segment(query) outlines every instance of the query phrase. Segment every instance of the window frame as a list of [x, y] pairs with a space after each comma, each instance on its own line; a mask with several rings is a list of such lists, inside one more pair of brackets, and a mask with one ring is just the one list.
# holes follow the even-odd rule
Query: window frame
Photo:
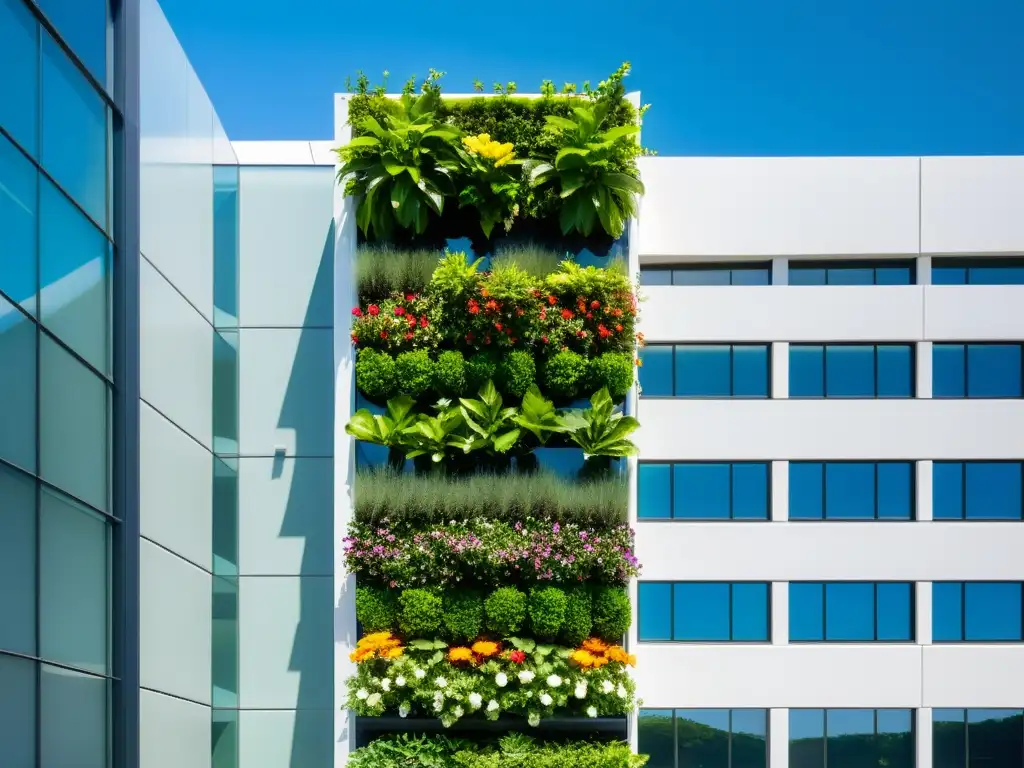
[[[792, 509], [793, 484], [791, 480], [792, 465], [819, 465], [821, 480], [821, 502], [822, 518], [793, 517], [787, 514], [787, 522], [800, 523], [862, 523], [867, 522], [890, 523], [903, 523], [918, 521], [917, 506], [917, 490], [918, 462], [897, 460], [864, 461], [858, 460], [824, 460], [820, 461], [806, 460], [788, 461], [787, 481], [788, 489], [787, 503], [788, 509]], [[873, 465], [874, 485], [874, 516], [871, 518], [827, 517], [827, 466], [831, 464], [869, 464]], [[897, 465], [909, 465], [911, 470], [909, 507], [911, 516], [905, 518], [897, 518], [879, 517], [879, 497], [878, 490], [879, 466], [884, 464]]]
[[[934, 513], [935, 507], [934, 494], [933, 498], [932, 521], [942, 523], [977, 522], [994, 523], [1018, 523], [1024, 520], [1024, 461], [999, 459], [993, 460], [934, 460], [932, 465], [933, 483], [934, 488], [934, 480], [935, 468], [940, 465], [958, 465], [960, 469], [960, 517], [936, 517]], [[987, 517], [968, 517], [967, 512], [968, 508], [967, 467], [972, 464], [999, 464], [1018, 465], [1021, 481], [1021, 492], [1019, 516], [1015, 518]]]
[[[932, 581], [931, 584], [950, 584], [959, 586], [960, 615], [959, 620], [959, 639], [953, 640], [946, 639], [940, 640], [935, 639], [935, 623], [934, 596], [933, 598], [932, 621], [932, 644], [945, 646], [990, 644], [991, 645], [1019, 645], [1024, 643], [1024, 581], [1004, 580], [977, 580], [973, 581]], [[966, 588], [967, 584], [1014, 584], [1020, 586], [1021, 615], [1018, 639], [966, 639], [967, 608], [966, 601]]]
[[765, 767], [770, 768], [772, 739], [771, 734], [771, 723], [772, 713], [770, 708], [758, 707], [718, 707], [700, 708], [642, 707], [638, 712], [636, 720], [638, 733], [642, 721], [641, 712], [664, 712], [671, 713], [673, 752], [673, 768], [684, 768], [680, 763], [678, 728], [678, 720], [687, 718], [678, 716], [680, 712], [701, 711], [723, 711], [728, 712], [728, 747], [726, 768], [732, 768], [733, 758], [733, 712], [763, 712], [765, 717]]
[[[651, 286], [670, 287], [709, 288], [720, 287], [769, 287], [773, 286], [772, 277], [772, 260], [766, 261], [716, 262], [707, 262], [676, 264], [656, 264], [641, 266], [641, 285], [645, 285], [642, 280], [643, 273], [668, 272], [670, 281], [666, 284], [646, 284]], [[677, 271], [689, 272], [706, 271], [728, 272], [729, 282], [723, 285], [709, 285], [686, 283], [675, 283], [675, 275]], [[768, 280], [767, 285], [751, 285], [741, 284], [737, 285], [734, 281], [734, 271], [760, 271], [767, 271]]]
[[933, 285], [946, 286], [982, 286], [1005, 285], [1024, 285], [1024, 283], [1006, 283], [972, 282], [971, 277], [972, 270], [979, 268], [986, 268], [990, 269], [1004, 267], [1010, 269], [1019, 269], [1024, 268], [1024, 256], [1013, 256], [1009, 257], [987, 257], [965, 258], [954, 257], [950, 258], [933, 257], [931, 268], [933, 277], [936, 269], [964, 269], [964, 283], [935, 283], [933, 278]]
[[[830, 711], [843, 711], [856, 710], [873, 712], [874, 727], [872, 736], [877, 739], [879, 735], [879, 712], [885, 711], [908, 712], [910, 716], [910, 729], [909, 736], [913, 751], [913, 757], [916, 763], [919, 751], [917, 746], [918, 724], [918, 708], [896, 707], [790, 707], [789, 712], [790, 719], [795, 711], [822, 713], [822, 733], [820, 737], [822, 744], [821, 764], [827, 768], [828, 744], [830, 738], [828, 724]], [[793, 742], [792, 731], [790, 730], [787, 755], [788, 757], [792, 755]]]
[[[702, 645], [710, 645], [729, 644], [755, 646], [771, 645], [773, 633], [773, 608], [772, 581], [740, 580], [733, 581], [715, 580], [702, 581], [686, 580], [642, 580], [638, 582], [637, 605], [637, 642], [647, 644]], [[640, 608], [639, 587], [643, 584], [669, 585], [669, 625], [671, 634], [675, 636], [675, 588], [677, 584], [721, 584], [728, 585], [729, 599], [728, 607], [729, 619], [729, 639], [709, 640], [705, 639], [699, 640], [675, 639], [643, 640], [639, 638], [639, 616]], [[766, 589], [766, 618], [767, 640], [734, 640], [734, 587], [738, 584], [764, 585]]]
[[[806, 581], [798, 580], [788, 582], [787, 598], [789, 606], [788, 643], [794, 645], [852, 645], [870, 643], [874, 644], [913, 645], [917, 642], [916, 618], [917, 614], [917, 583], [913, 581], [884, 580], [878, 581]], [[842, 640], [831, 640], [827, 638], [828, 594], [828, 584], [869, 584], [873, 586], [872, 593], [872, 639]], [[910, 637], [905, 640], [878, 640], [879, 619], [878, 614], [878, 588], [880, 584], [910, 585], [909, 621]], [[794, 640], [792, 636], [792, 608], [791, 589], [794, 584], [809, 585], [821, 585], [822, 598], [821, 611], [821, 639], [809, 640]]]
[[[970, 713], [980, 711], [994, 711], [1021, 712], [1023, 708], [1005, 707], [967, 707], [963, 708], [947, 707], [933, 708], [933, 712], [938, 711], [957, 711], [962, 713], [962, 720], [957, 721], [946, 719], [937, 722], [948, 723], [959, 723], [962, 727], [964, 751], [962, 757], [963, 768], [971, 768], [972, 764], [970, 746], [969, 731], [971, 724]], [[933, 724], [932, 747], [934, 755], [936, 742], [935, 726], [936, 722], [933, 714]], [[1024, 767], [1024, 749], [1020, 757], [1020, 765]], [[1024, 741], [1024, 718], [1022, 718], [1022, 741]]]
[[[823, 399], [840, 400], [910, 400], [917, 399], [917, 342], [909, 341], [864, 342], [846, 341], [826, 341], [824, 342], [790, 342], [787, 361], [788, 371], [792, 371], [792, 357], [794, 348], [820, 348], [822, 357], [822, 366], [821, 395], [793, 395], [791, 385], [787, 397], [794, 400], [819, 400]], [[860, 395], [850, 396], [828, 394], [828, 347], [872, 347], [873, 369], [873, 390], [875, 394], [871, 396]], [[908, 347], [910, 352], [910, 379], [908, 396], [891, 396], [878, 394], [879, 382], [879, 367], [878, 363], [880, 346], [893, 347]]]
[[[671, 362], [672, 377], [671, 381], [672, 395], [643, 395], [641, 384], [640, 398], [656, 400], [735, 400], [760, 401], [773, 399], [773, 342], [653, 342], [645, 345], [645, 348], [658, 347], [672, 347]], [[677, 365], [678, 347], [729, 347], [729, 373], [730, 395], [676, 395], [678, 382]], [[766, 349], [766, 392], [765, 396], [737, 395], [733, 394], [736, 388], [735, 373], [735, 347]]]
[[[815, 269], [821, 269], [825, 271], [825, 282], [821, 284], [804, 285], [788, 282], [794, 287], [873, 287], [884, 286], [893, 287], [913, 285], [918, 284], [918, 277], [915, 259], [874, 259], [858, 260], [854, 259], [832, 260], [801, 260], [790, 260], [787, 270], [787, 279], [791, 276], [793, 271], [809, 271]], [[871, 269], [873, 282], [869, 284], [853, 284], [829, 283], [829, 271], [833, 269]], [[878, 272], [879, 268], [908, 268], [910, 273], [910, 283], [878, 284]]]
[[[1017, 400], [1024, 399], [1024, 342], [1010, 340], [1002, 341], [956, 341], [944, 340], [933, 342], [932, 351], [932, 379], [933, 383], [932, 394], [932, 399], [951, 400]], [[1015, 346], [1019, 348], [1020, 368], [1019, 375], [1021, 383], [1021, 393], [1017, 395], [1008, 395], [977, 397], [973, 397], [969, 394], [970, 370], [968, 351], [972, 347], [990, 347], [992, 346]], [[935, 373], [935, 356], [938, 347], [961, 347], [963, 362], [962, 381], [964, 395], [936, 395], [934, 389]]]
[[[675, 460], [663, 461], [647, 459], [638, 461], [637, 478], [638, 487], [637, 496], [638, 507], [637, 516], [637, 523], [647, 523], [682, 522], [686, 523], [735, 522], [768, 523], [773, 522], [773, 511], [772, 498], [773, 490], [772, 461], [717, 461], [709, 460], [691, 461]], [[729, 518], [714, 517], [678, 517], [674, 516], [675, 506], [675, 469], [676, 465], [729, 465]], [[766, 470], [766, 517], [760, 518], [736, 517], [734, 507], [734, 469], [735, 465], [754, 466], [764, 466]], [[669, 509], [671, 517], [639, 517], [639, 495], [640, 467], [645, 466], [665, 466], [669, 468]]]

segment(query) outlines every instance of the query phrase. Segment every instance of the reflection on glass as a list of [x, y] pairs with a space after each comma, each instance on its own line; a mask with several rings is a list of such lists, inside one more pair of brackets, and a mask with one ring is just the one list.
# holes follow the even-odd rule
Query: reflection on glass
[[790, 767], [795, 768], [863, 768], [867, 766], [885, 766], [889, 768], [915, 768], [915, 752], [913, 714], [911, 710], [832, 709], [828, 710], [790, 710]]
[[970, 766], [976, 766], [988, 768], [1018, 768], [1024, 761], [1024, 724], [1021, 709], [971, 709], [966, 712], [967, 730], [966, 742], [969, 748], [968, 761]]
[[1021, 368], [1021, 346], [1017, 344], [972, 344], [967, 346], [967, 396], [974, 398], [1020, 397], [1022, 393]]
[[239, 186], [237, 166], [215, 166], [213, 170], [214, 191], [214, 325], [219, 328], [238, 327], [238, 305], [238, 192]]
[[671, 464], [640, 463], [638, 467], [638, 519], [667, 519], [672, 517]]
[[107, 679], [85, 675], [44, 664], [41, 668], [40, 693], [40, 750], [41, 764], [45, 766], [73, 766], [77, 768], [106, 768], [108, 764], [108, 707], [109, 693]]
[[0, 585], [8, 585], [0, 591], [0, 648], [32, 656], [36, 655], [36, 627], [35, 623], [37, 590], [36, 575], [36, 481], [0, 463]]
[[730, 712], [726, 709], [685, 709], [676, 711], [679, 762], [682, 767], [691, 765], [729, 768]]
[[638, 637], [640, 641], [667, 641], [672, 639], [672, 585], [664, 582], [639, 582], [638, 587]]
[[[4, 137], [0, 134], [0, 230], [3, 246], [3, 255], [0, 259], [0, 291], [30, 314], [35, 314], [37, 255], [37, 170], [29, 160]], [[11, 0], [1, 0], [0, 16], [5, 3]]]
[[37, 135], [39, 90], [38, 63], [38, 25], [23, 0], [0, 0], [0, 70], [4, 75], [0, 80], [0, 125], [34, 158], [37, 154]]
[[37, 395], [36, 360], [38, 333], [35, 324], [0, 296], [0, 359], [3, 363], [5, 375], [0, 375], [0, 457], [31, 472], [36, 472], [36, 421]]
[[237, 578], [228, 578], [216, 576], [213, 580], [212, 645], [212, 653], [213, 707], [238, 707], [238, 639], [238, 598], [239, 584]]
[[238, 764], [238, 709], [214, 709], [212, 715], [212, 751], [211, 768], [235, 768]]
[[47, 17], [54, 25], [58, 32], [101, 85], [107, 85], [107, 45], [108, 29], [107, 0], [37, 0]]
[[966, 397], [966, 361], [964, 345], [950, 344], [933, 344], [933, 397]]
[[674, 616], [673, 639], [684, 641], [730, 641], [730, 585], [726, 583], [707, 583], [687, 582], [674, 584]]
[[696, 463], [692, 464], [675, 464], [674, 469], [674, 517], [679, 518], [714, 519], [728, 519], [730, 515], [730, 468], [728, 464]]
[[638, 736], [638, 753], [649, 755], [648, 768], [675, 768], [675, 739], [673, 729], [673, 710], [641, 709], [637, 720]]
[[682, 397], [729, 397], [731, 393], [731, 372], [730, 347], [726, 345], [678, 345], [676, 349], [675, 362], [676, 369], [675, 394]]
[[790, 768], [824, 768], [825, 744], [825, 711], [820, 709], [789, 709], [790, 742], [789, 755]]
[[213, 531], [213, 571], [216, 576], [238, 576], [238, 459], [216, 457], [212, 459], [214, 464]]
[[967, 753], [965, 709], [933, 709], [932, 713], [933, 727], [933, 748], [934, 768], [969, 768]]
[[[34, 662], [6, 655], [0, 655], [0, 702], [0, 765], [15, 767], [36, 765], [36, 683], [38, 665]], [[4, 0], [0, 0], [1, 8]]]
[[669, 345], [648, 345], [639, 350], [639, 357], [641, 365], [638, 371], [638, 376], [642, 396], [673, 396], [673, 347]]
[[839, 709], [826, 710], [826, 765], [830, 768], [862, 768], [866, 764], [874, 764], [871, 758], [875, 757], [876, 740], [875, 733], [875, 710]]
[[238, 385], [238, 355], [239, 335], [238, 331], [212, 331], [214, 337], [213, 384], [213, 420], [214, 452], [221, 455], [234, 455], [238, 453]]

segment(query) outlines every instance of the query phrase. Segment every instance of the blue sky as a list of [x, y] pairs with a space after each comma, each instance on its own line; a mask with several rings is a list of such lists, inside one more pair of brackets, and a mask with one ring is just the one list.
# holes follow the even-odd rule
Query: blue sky
[[448, 92], [469, 91], [474, 79], [516, 81], [521, 91], [536, 91], [541, 80], [597, 82], [624, 60], [634, 63], [628, 84], [653, 105], [644, 124], [644, 143], [665, 155], [1024, 154], [1024, 0], [592, 0], [585, 5], [532, 0], [510, 3], [397, 1], [360, 4], [323, 0], [159, 0], [233, 139], [332, 139], [332, 93], [344, 90], [345, 77], [363, 68], [372, 78], [387, 68], [396, 87], [410, 74], [424, 75], [430, 66], [448, 72], [443, 84]]

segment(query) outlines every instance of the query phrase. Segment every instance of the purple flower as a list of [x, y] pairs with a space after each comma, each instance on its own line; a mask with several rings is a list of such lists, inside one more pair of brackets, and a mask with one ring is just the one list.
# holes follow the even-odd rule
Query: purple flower
[[556, 534], [560, 532], [560, 527], [559, 523], [556, 522], [553, 526], [552, 528], [552, 532]]

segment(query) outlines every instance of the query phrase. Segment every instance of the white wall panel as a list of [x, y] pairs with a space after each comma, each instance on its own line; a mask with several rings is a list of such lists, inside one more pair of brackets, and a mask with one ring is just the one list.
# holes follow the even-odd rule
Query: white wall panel
[[924, 648], [924, 705], [936, 708], [1021, 708], [1024, 704], [1024, 646], [1018, 645], [937, 645]]
[[209, 766], [211, 745], [210, 709], [206, 706], [143, 689], [140, 693], [139, 730], [140, 768], [183, 768], [187, 766]]
[[[925, 338], [937, 341], [947, 340], [958, 341], [978, 341], [1024, 340], [1024, 286], [1004, 285], [932, 286], [925, 287]], [[1024, 218], [1023, 202], [1020, 217]]]
[[327, 768], [332, 765], [332, 722], [334, 714], [331, 709], [324, 710], [274, 711], [248, 710], [239, 712], [239, 768], [298, 768], [306, 766]]

